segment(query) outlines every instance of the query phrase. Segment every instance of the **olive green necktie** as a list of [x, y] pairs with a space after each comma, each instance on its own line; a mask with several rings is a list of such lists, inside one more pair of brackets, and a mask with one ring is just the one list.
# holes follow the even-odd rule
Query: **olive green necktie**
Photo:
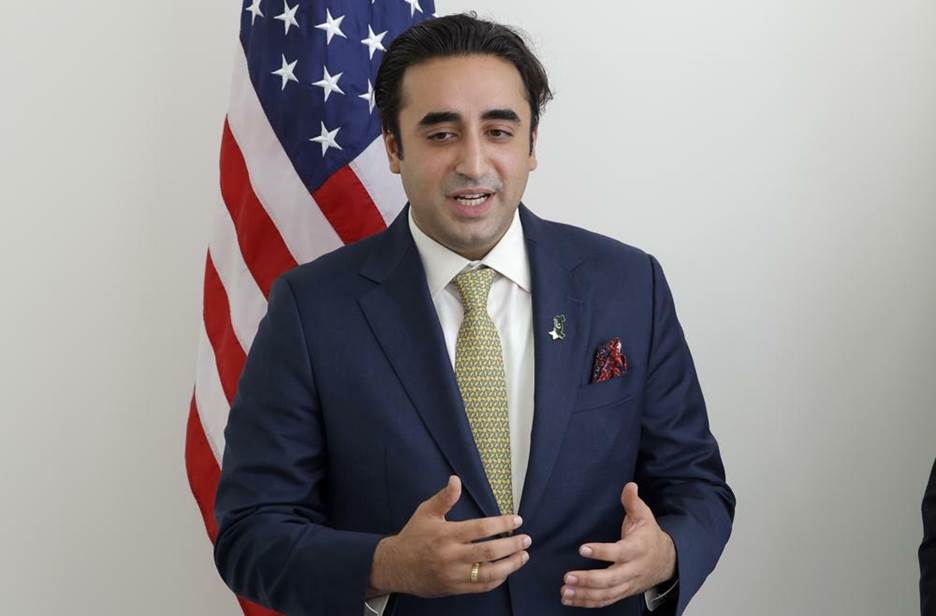
[[502, 514], [513, 513], [510, 440], [506, 384], [501, 343], [497, 329], [487, 310], [488, 294], [496, 272], [486, 266], [472, 271], [463, 272], [455, 277], [454, 281], [461, 295], [464, 312], [464, 319], [459, 329], [456, 345], [455, 371], [470, 426], [490, 485]]

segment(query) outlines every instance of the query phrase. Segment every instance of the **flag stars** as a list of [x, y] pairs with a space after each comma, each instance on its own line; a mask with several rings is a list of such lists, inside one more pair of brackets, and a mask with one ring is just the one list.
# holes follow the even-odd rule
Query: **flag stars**
[[323, 30], [327, 33], [326, 45], [330, 44], [332, 38], [336, 35], [346, 38], [348, 37], [341, 31], [340, 26], [345, 16], [343, 15], [336, 18], [332, 17], [329, 9], [326, 9], [326, 20], [324, 23], [316, 25], [315, 28]]
[[370, 59], [373, 59], [374, 54], [377, 50], [386, 51], [385, 47], [382, 44], [382, 40], [387, 33], [387, 31], [377, 34], [374, 33], [372, 27], [368, 25], [369, 36], [366, 38], [361, 40], [361, 43], [365, 45], [369, 48]]
[[321, 122], [321, 135], [310, 139], [310, 141], [320, 143], [322, 147], [322, 153], [323, 157], [329, 148], [335, 148], [339, 150], [342, 150], [341, 146], [336, 142], [335, 138], [341, 127], [336, 128], [332, 131], [328, 130], [323, 122]]
[[332, 92], [337, 92], [341, 94], [345, 94], [338, 85], [338, 81], [344, 73], [339, 73], [333, 76], [329, 74], [327, 67], [323, 67], [324, 71], [324, 75], [323, 79], [313, 84], [314, 85], [323, 88], [326, 102]]
[[411, 17], [413, 17], [417, 11], [421, 13], [423, 12], [418, 0], [405, 0], [403, 1], [410, 5], [411, 9]]
[[285, 33], [287, 36], [291, 25], [300, 28], [295, 16], [299, 6], [298, 2], [294, 7], [290, 8], [287, 1], [284, 0], [284, 12], [274, 18], [283, 21], [285, 29]]
[[245, 12], [250, 12], [252, 16], [251, 17], [251, 25], [253, 25], [255, 21], [256, 17], [264, 17], [264, 16], [260, 8], [261, 0], [251, 0], [251, 4], [245, 10]]
[[375, 97], [373, 87], [370, 79], [368, 79], [368, 89], [367, 93], [360, 94], [358, 97], [365, 100], [369, 102], [369, 113], [372, 113], [373, 109], [375, 105]]
[[282, 55], [282, 67], [279, 69], [271, 73], [280, 77], [281, 77], [282, 81], [281, 91], [284, 90], [289, 81], [299, 82], [298, 81], [294, 74], [294, 70], [297, 64], [298, 60], [288, 63], [287, 62], [284, 55]]

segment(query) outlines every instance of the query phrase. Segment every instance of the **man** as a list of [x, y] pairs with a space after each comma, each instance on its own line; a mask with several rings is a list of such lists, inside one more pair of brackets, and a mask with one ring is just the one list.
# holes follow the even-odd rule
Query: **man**
[[922, 504], [923, 532], [923, 540], [919, 549], [919, 558], [921, 573], [920, 587], [922, 616], [936, 616], [936, 461], [933, 466]]
[[216, 507], [219, 529], [214, 552], [220, 573], [235, 592], [287, 614], [356, 614], [382, 612], [395, 615], [464, 614], [560, 614], [580, 607], [606, 614], [681, 613], [714, 566], [729, 536], [734, 507], [691, 360], [661, 268], [653, 257], [609, 238], [540, 219], [520, 203], [535, 157], [539, 112], [550, 96], [545, 71], [516, 34], [502, 26], [462, 15], [425, 21], [395, 39], [381, 64], [376, 86], [390, 168], [400, 175], [410, 203], [387, 231], [301, 266], [278, 279], [246, 365], [230, 415]]

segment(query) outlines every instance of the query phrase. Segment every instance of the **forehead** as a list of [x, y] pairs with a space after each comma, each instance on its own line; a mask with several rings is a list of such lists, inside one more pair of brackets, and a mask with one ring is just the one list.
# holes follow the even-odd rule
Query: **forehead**
[[519, 72], [511, 62], [493, 55], [469, 55], [431, 59], [410, 67], [405, 71], [401, 87], [401, 121], [405, 116], [420, 117], [425, 113], [441, 111], [454, 111], [465, 117], [476, 117], [490, 109], [513, 109], [525, 123], [529, 120], [530, 111], [525, 88]]

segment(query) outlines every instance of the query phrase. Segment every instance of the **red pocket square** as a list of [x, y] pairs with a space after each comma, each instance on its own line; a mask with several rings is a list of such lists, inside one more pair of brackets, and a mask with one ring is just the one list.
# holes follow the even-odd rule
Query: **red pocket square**
[[626, 356], [623, 354], [621, 341], [619, 337], [614, 337], [599, 347], [595, 354], [591, 383], [595, 383], [602, 382], [621, 375], [627, 371], [628, 365]]

